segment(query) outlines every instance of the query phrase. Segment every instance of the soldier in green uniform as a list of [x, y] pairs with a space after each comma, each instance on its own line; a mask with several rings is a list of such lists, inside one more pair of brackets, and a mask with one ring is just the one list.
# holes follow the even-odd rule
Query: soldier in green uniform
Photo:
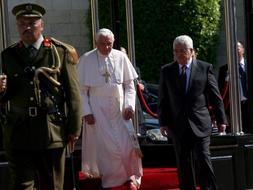
[[76, 65], [78, 57], [74, 47], [49, 37], [42, 36], [44, 25], [42, 18], [45, 12], [44, 8], [36, 4], [32, 4], [28, 3], [15, 6], [11, 12], [16, 16], [17, 27], [21, 40], [7, 48], [1, 53], [2, 65], [2, 69], [0, 79], [0, 102], [5, 104], [5, 116], [2, 120], [4, 142], [4, 146], [9, 164], [12, 185], [9, 189], [16, 190], [29, 190], [36, 189], [36, 179], [39, 179], [41, 185], [38, 189], [57, 190], [62, 190], [64, 181], [64, 172], [66, 147], [73, 147], [80, 134], [81, 128], [81, 118], [79, 82], [77, 78]]

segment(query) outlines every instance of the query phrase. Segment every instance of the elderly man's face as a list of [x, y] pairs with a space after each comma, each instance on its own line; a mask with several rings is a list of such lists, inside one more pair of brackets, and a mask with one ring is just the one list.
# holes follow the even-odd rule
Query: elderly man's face
[[44, 28], [44, 24], [42, 20], [42, 19], [34, 17], [19, 17], [17, 20], [17, 27], [20, 37], [22, 41], [28, 44], [31, 44], [37, 41], [39, 38]]
[[186, 45], [182, 44], [175, 44], [175, 46], [173, 50], [175, 60], [179, 63], [182, 64], [187, 64], [188, 60], [190, 60], [191, 56], [192, 58], [193, 53], [193, 49], [187, 48]]
[[238, 55], [240, 59], [244, 56], [244, 49], [243, 45], [239, 42], [237, 44], [237, 49]]
[[103, 36], [101, 35], [98, 39], [98, 41], [96, 43], [97, 48], [101, 54], [106, 55], [108, 55], [111, 51], [113, 47], [114, 39], [112, 37], [108, 36]]

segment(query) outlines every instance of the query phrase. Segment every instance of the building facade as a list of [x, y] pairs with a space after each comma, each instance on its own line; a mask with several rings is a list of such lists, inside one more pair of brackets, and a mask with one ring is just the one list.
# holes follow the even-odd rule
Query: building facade
[[46, 8], [46, 13], [44, 17], [45, 24], [44, 33], [45, 36], [51, 36], [58, 39], [70, 44], [74, 46], [77, 50], [79, 55], [90, 49], [89, 48], [88, 39], [89, 38], [88, 33], [89, 31], [86, 25], [86, 18], [89, 5], [89, 0], [28, 0], [30, 1], [24, 0], [5, 0], [5, 3], [7, 3], [8, 10], [8, 14], [7, 14], [9, 22], [7, 22], [9, 33], [8, 31], [7, 37], [9, 45], [19, 40], [19, 37], [16, 28], [16, 22], [15, 18], [12, 14], [11, 11], [14, 6], [21, 3], [27, 3], [27, 2], [39, 4]]

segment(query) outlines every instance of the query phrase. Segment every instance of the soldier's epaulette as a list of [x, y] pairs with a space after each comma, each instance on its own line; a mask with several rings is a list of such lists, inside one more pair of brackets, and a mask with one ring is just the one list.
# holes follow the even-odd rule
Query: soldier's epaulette
[[17, 48], [22, 47], [23, 47], [23, 43], [20, 41], [15, 43], [14, 43], [6, 48], [6, 49], [10, 48], [14, 48], [19, 47]]
[[16, 48], [20, 48], [24, 45], [23, 44], [20, 40], [20, 42], [17, 42], [12, 44], [3, 50], [3, 52], [6, 52], [15, 50]]
[[70, 45], [60, 41], [54, 38], [51, 38], [52, 42], [56, 45], [61, 46], [68, 51], [69, 55], [68, 57], [70, 62], [73, 64], [77, 64], [78, 60], [78, 55], [74, 47]]

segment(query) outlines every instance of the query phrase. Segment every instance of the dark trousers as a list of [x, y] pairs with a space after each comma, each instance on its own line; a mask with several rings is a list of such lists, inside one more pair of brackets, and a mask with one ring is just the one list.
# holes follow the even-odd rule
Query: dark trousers
[[63, 190], [64, 177], [65, 157], [65, 148], [56, 148], [58, 149], [36, 150], [20, 150], [10, 151], [8, 157], [11, 181], [11, 185], [10, 190], [32, 190], [36, 189], [43, 190]]
[[201, 138], [196, 136], [192, 131], [189, 125], [185, 122], [184, 130], [180, 130], [180, 134], [172, 131], [172, 138], [176, 154], [178, 169], [180, 188], [182, 190], [196, 190], [197, 181], [199, 185], [201, 190], [215, 190], [217, 189], [216, 185], [216, 181], [214, 173], [211, 162], [209, 147], [210, 143], [210, 136]]
[[251, 133], [253, 132], [251, 128], [249, 116], [249, 113], [248, 100], [244, 100], [246, 101], [241, 101], [241, 113], [242, 125], [242, 129], [244, 133]]

